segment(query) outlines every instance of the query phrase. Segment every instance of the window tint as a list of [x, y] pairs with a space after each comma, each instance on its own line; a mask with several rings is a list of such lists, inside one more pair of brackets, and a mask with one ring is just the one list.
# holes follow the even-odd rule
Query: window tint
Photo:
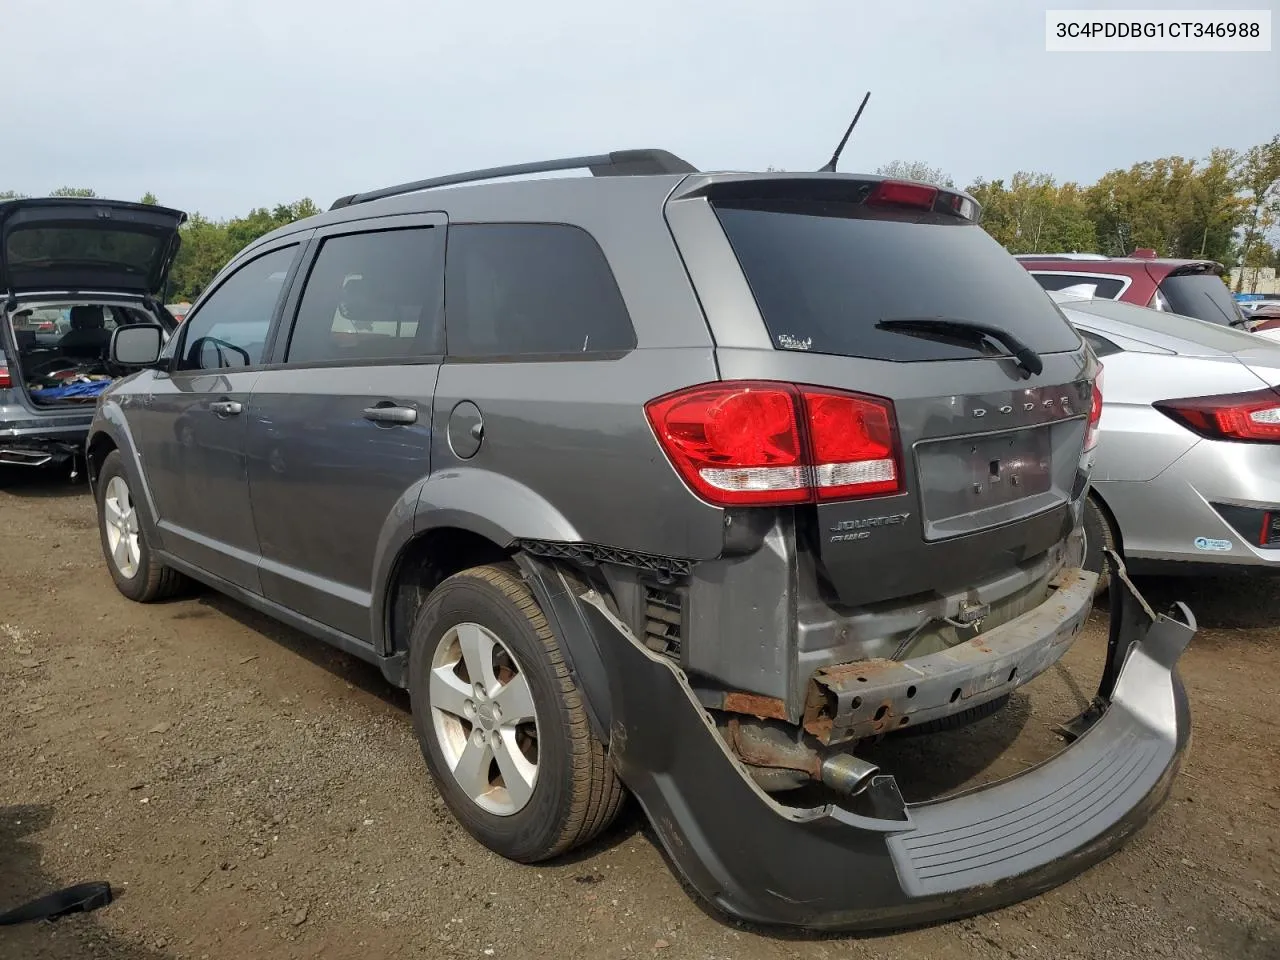
[[547, 224], [484, 224], [449, 227], [446, 286], [448, 352], [454, 356], [475, 356], [600, 353], [632, 349], [637, 341], [621, 295], [601, 248], [588, 233], [574, 226]]
[[1221, 277], [1211, 274], [1186, 274], [1169, 276], [1160, 285], [1159, 290], [1164, 296], [1171, 311], [1200, 319], [1211, 323], [1227, 325], [1238, 323], [1243, 317]]
[[1111, 299], [1117, 298], [1125, 287], [1124, 279], [1117, 277], [1102, 277], [1061, 273], [1046, 273], [1038, 272], [1032, 274], [1045, 290], [1060, 291], [1072, 288], [1070, 292], [1083, 296]]
[[1098, 334], [1077, 327], [1078, 331], [1094, 351], [1096, 356], [1100, 358], [1122, 352], [1121, 348]]
[[393, 359], [435, 355], [443, 352], [442, 310], [444, 237], [441, 229], [425, 227], [338, 236], [325, 239], [308, 277], [287, 350], [286, 362], [297, 363], [352, 359]]
[[184, 324], [185, 336], [180, 367], [184, 369], [214, 369], [239, 368], [260, 363], [275, 306], [281, 294], [288, 270], [297, 251], [296, 245], [276, 250], [249, 262], [223, 282]]
[[154, 267], [162, 254], [161, 244], [165, 238], [159, 235], [126, 230], [106, 230], [99, 228], [55, 227], [33, 227], [11, 231], [6, 251], [6, 261], [13, 267], [25, 266], [48, 267], [53, 260], [69, 261], [87, 267], [101, 265], [122, 268], [145, 277]]
[[899, 361], [971, 359], [980, 351], [1006, 353], [1005, 349], [985, 341], [916, 335], [876, 327], [882, 319], [944, 318], [999, 326], [1041, 353], [1080, 349], [1080, 339], [1028, 272], [979, 226], [957, 222], [917, 222], [866, 217], [859, 205], [835, 201], [749, 200], [717, 203], [717, 213], [743, 269], [776, 348]]

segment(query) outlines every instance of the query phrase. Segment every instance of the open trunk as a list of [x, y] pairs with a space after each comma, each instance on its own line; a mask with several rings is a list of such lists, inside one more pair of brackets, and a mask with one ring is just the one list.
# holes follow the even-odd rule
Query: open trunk
[[112, 333], [120, 325], [157, 322], [169, 333], [176, 324], [158, 303], [180, 244], [179, 228], [187, 216], [181, 211], [155, 205], [91, 198], [29, 198], [0, 203], [0, 292], [7, 300], [0, 342], [0, 385], [23, 392], [35, 407], [91, 406], [121, 370], [113, 370], [107, 361]]
[[128, 371], [113, 369], [107, 359], [112, 332], [122, 325], [159, 323], [169, 332], [173, 322], [161, 312], [154, 312], [141, 302], [59, 302], [53, 303], [19, 304], [7, 312], [8, 378], [13, 388], [22, 390], [33, 405], [40, 407], [92, 407], [98, 396], [114, 379]]

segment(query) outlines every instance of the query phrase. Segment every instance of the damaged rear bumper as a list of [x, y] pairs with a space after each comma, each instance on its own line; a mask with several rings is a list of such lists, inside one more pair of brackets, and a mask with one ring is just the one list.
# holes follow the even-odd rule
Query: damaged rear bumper
[[73, 417], [46, 417], [34, 418], [24, 409], [13, 403], [0, 403], [0, 465], [40, 467], [72, 461], [83, 455], [84, 445], [88, 435], [91, 416], [80, 414]]
[[1063, 656], [1089, 617], [1097, 575], [1076, 567], [1061, 571], [1051, 582], [1054, 592], [1050, 598], [1032, 610], [958, 645], [924, 657], [905, 661], [874, 659], [819, 668], [811, 683], [803, 721], [804, 729], [823, 743], [838, 743], [852, 739], [872, 737], [942, 718], [1007, 694], [1047, 670]]
[[60, 464], [72, 461], [82, 454], [82, 443], [74, 443], [58, 439], [38, 438], [18, 438], [10, 439], [0, 435], [0, 465], [38, 467]]
[[697, 893], [728, 914], [747, 921], [834, 930], [877, 929], [955, 918], [1025, 899], [1065, 881], [1114, 851], [1142, 825], [1167, 796], [1189, 736], [1189, 711], [1174, 665], [1196, 630], [1192, 614], [1179, 604], [1169, 616], [1154, 616], [1113, 557], [1112, 626], [1103, 680], [1089, 709], [1062, 728], [1071, 743], [1051, 759], [1015, 777], [937, 801], [905, 804], [892, 776], [876, 775], [849, 806], [788, 807], [759, 789], [722, 740], [679, 669], [643, 647], [611, 613], [597, 593], [577, 590], [554, 567], [524, 558], [525, 573], [564, 631], [569, 651], [592, 661], [585, 684], [597, 698], [607, 684], [609, 749], [620, 775], [644, 808], [672, 861]]

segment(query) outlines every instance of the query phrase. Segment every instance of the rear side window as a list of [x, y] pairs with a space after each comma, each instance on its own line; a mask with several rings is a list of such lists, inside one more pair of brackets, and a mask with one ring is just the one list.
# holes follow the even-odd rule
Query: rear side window
[[894, 361], [974, 359], [974, 342], [945, 340], [876, 328], [883, 319], [943, 318], [1000, 326], [1039, 353], [1080, 349], [1081, 341], [1046, 294], [1019, 263], [980, 227], [967, 222], [920, 222], [866, 217], [857, 204], [829, 201], [766, 200], [718, 202], [717, 214], [748, 280], [776, 348]]
[[267, 253], [245, 264], [218, 286], [184, 324], [185, 336], [180, 367], [184, 369], [233, 369], [260, 364], [275, 309], [297, 250], [296, 244]]
[[459, 357], [611, 354], [635, 348], [635, 334], [622, 297], [602, 250], [586, 231], [566, 224], [474, 224], [449, 226], [446, 277], [447, 346], [449, 355]]
[[288, 363], [385, 359], [389, 360], [438, 355], [444, 350], [442, 325], [444, 238], [441, 229], [424, 227], [335, 236], [324, 240], [306, 283], [284, 360]]
[[1033, 276], [1043, 289], [1051, 291], [1060, 291], [1072, 288], [1080, 288], [1071, 290], [1084, 296], [1089, 296], [1106, 299], [1117, 299], [1126, 286], [1123, 278], [1090, 276], [1062, 273], [1034, 272]]
[[1099, 334], [1077, 328], [1081, 335], [1094, 351], [1096, 356], [1100, 358], [1122, 352], [1121, 348]]
[[1214, 323], [1231, 325], [1240, 321], [1242, 316], [1227, 287], [1219, 276], [1201, 273], [1169, 276], [1158, 286], [1171, 311]]

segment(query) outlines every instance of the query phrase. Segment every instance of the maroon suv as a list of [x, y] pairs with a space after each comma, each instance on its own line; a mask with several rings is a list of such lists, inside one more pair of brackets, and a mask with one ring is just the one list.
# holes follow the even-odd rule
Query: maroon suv
[[1091, 296], [1122, 301], [1180, 314], [1223, 325], [1241, 326], [1244, 319], [1222, 278], [1224, 267], [1219, 263], [1207, 260], [1159, 259], [1151, 249], [1137, 249], [1131, 257], [1108, 257], [1096, 254], [1024, 254], [1016, 257], [1047, 291], [1079, 287], [1091, 290]]

